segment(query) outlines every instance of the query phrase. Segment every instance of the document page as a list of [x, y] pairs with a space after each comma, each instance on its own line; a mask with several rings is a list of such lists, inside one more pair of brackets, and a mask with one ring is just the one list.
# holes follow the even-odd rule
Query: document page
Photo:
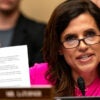
[[23, 46], [18, 46], [6, 47], [0, 48], [0, 87], [30, 87], [29, 71], [28, 59], [28, 55], [27, 46], [25, 45], [21, 45]]

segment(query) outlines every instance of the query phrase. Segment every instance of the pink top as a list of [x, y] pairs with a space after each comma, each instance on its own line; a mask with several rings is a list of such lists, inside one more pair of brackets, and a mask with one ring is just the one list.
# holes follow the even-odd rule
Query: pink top
[[51, 85], [45, 78], [45, 74], [48, 69], [48, 64], [47, 63], [43, 63], [39, 64], [35, 63], [37, 64], [34, 64], [34, 66], [30, 67], [30, 79], [31, 85]]
[[[48, 69], [48, 64], [47, 63], [43, 63], [39, 64], [36, 63], [34, 66], [30, 67], [30, 81], [31, 85], [51, 85], [50, 82], [48, 82], [45, 78], [45, 74]], [[100, 96], [100, 78], [95, 79], [88, 87], [87, 85], [85, 92], [86, 90], [86, 96]], [[75, 89], [75, 95], [78, 96], [82, 96], [81, 92], [77, 86]]]

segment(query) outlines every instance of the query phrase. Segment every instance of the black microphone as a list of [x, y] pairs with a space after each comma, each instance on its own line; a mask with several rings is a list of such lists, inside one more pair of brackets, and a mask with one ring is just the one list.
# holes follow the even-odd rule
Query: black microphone
[[81, 77], [80, 76], [77, 80], [77, 82], [78, 86], [81, 91], [82, 95], [85, 96], [85, 83], [83, 78]]

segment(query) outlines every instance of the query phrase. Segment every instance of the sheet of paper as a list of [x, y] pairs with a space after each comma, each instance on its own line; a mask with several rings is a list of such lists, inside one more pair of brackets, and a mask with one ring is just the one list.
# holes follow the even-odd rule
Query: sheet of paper
[[27, 46], [25, 45], [21, 45], [23, 46], [16, 46], [8, 47], [0, 48], [0, 87], [30, 87], [29, 71], [28, 59], [28, 55]]

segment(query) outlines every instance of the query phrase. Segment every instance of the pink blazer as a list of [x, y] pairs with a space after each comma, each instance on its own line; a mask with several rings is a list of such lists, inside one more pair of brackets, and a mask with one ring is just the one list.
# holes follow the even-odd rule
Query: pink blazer
[[30, 71], [29, 69], [30, 73], [30, 81], [31, 85], [51, 85], [47, 80], [46, 81], [45, 74], [48, 69], [48, 64], [47, 63], [43, 63], [39, 64], [35, 63], [37, 64], [34, 64], [34, 66], [30, 67]]
[[[37, 62], [34, 66], [30, 67], [30, 81], [31, 85], [51, 85], [51, 83], [46, 80], [45, 75], [45, 74], [48, 69], [48, 64], [47, 63], [43, 63], [37, 64]], [[100, 96], [100, 78], [96, 78], [88, 87], [87, 85], [85, 92], [86, 90], [86, 96]], [[78, 96], [82, 96], [81, 92], [77, 86], [75, 89], [75, 95]]]

